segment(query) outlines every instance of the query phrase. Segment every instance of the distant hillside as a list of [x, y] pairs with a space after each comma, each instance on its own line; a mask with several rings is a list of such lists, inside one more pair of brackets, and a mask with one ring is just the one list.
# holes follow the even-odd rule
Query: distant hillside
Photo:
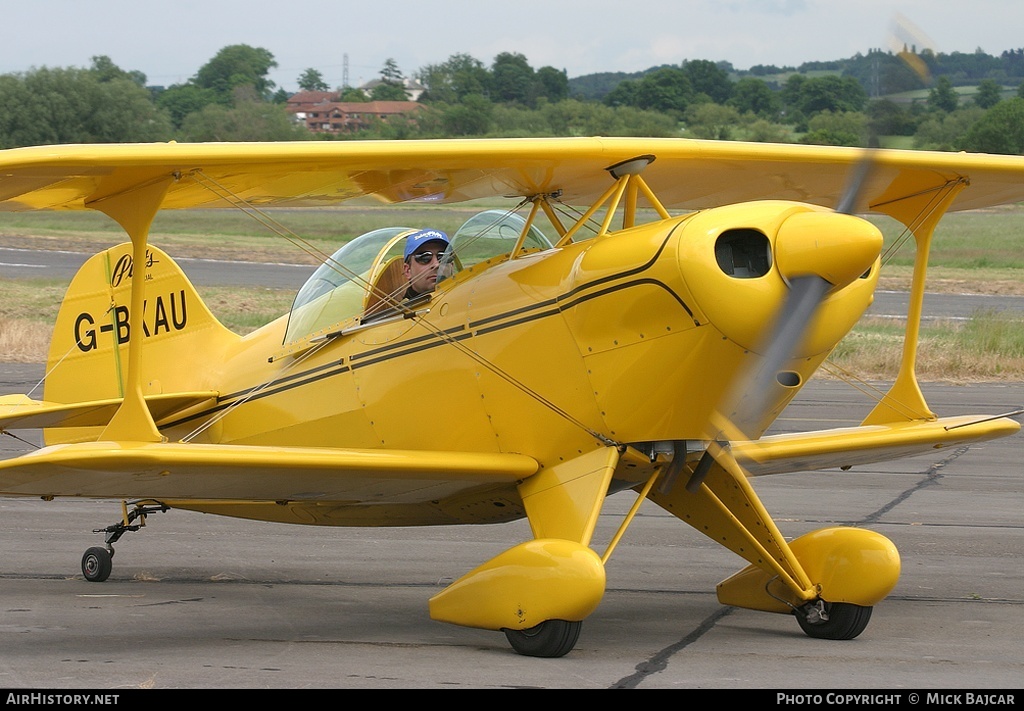
[[[954, 86], [973, 86], [985, 79], [991, 79], [1006, 87], [1016, 87], [1024, 82], [1024, 49], [1012, 49], [995, 56], [978, 51], [973, 53], [954, 52], [949, 54], [926, 52], [912, 55], [918, 67], [927, 70], [923, 76], [915, 72], [908, 63], [892, 52], [874, 50], [845, 59], [809, 62], [796, 67], [779, 67], [759, 65], [747, 70], [737, 70], [728, 62], [715, 62], [736, 79], [749, 76], [763, 80], [774, 88], [780, 89], [790, 74], [796, 73], [812, 76], [835, 73], [856, 78], [871, 97], [884, 96], [927, 89], [937, 76], [947, 76]], [[587, 75], [568, 79], [570, 95], [579, 99], [600, 101], [622, 80], [636, 80], [660, 68], [681, 65], [660, 65], [638, 72], [606, 72]]]

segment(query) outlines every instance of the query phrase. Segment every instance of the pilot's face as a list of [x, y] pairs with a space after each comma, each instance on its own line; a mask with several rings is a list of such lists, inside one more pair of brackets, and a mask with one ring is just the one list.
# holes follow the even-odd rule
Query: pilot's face
[[439, 259], [445, 248], [445, 243], [438, 241], [430, 241], [418, 247], [405, 262], [405, 274], [413, 290], [419, 293], [429, 293], [435, 289], [438, 275]]

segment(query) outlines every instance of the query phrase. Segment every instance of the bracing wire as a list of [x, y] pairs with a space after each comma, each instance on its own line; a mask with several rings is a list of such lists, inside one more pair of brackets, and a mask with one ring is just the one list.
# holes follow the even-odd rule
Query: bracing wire
[[[499, 366], [478, 353], [464, 343], [425, 320], [420, 313], [410, 311], [407, 315], [415, 323], [446, 343], [454, 347], [475, 362], [564, 419], [605, 444], [615, 443], [533, 389]], [[200, 171], [191, 174], [202, 185], [219, 197], [252, 217], [258, 222], [323, 263], [329, 265], [343, 275], [373, 288], [365, 279], [335, 261], [306, 240], [279, 223], [273, 218]], [[207, 423], [188, 435], [190, 439], [225, 416], [227, 412], [270, 385], [271, 381], [254, 390], [245, 398], [227, 408]], [[293, 366], [318, 350], [318, 346], [294, 361]], [[395, 294], [383, 294], [384, 298], [394, 302]], [[524, 199], [519, 206], [528, 202]], [[401, 304], [396, 304], [397, 308], [402, 308]]]

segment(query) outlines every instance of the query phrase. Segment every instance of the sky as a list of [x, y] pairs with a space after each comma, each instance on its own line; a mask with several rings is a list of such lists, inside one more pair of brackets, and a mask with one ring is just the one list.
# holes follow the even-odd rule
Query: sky
[[689, 60], [729, 61], [738, 70], [758, 65], [797, 66], [804, 62], [845, 58], [877, 48], [889, 49], [896, 23], [915, 40], [914, 46], [945, 53], [982, 51], [997, 56], [1006, 50], [1024, 48], [1024, 2], [1017, 0], [561, 0], [498, 2], [491, 0], [402, 0], [289, 3], [254, 0], [0, 0], [4, 30], [0, 50], [0, 75], [45, 67], [89, 67], [93, 56], [108, 56], [120, 69], [142, 71], [150, 85], [168, 86], [187, 81], [223, 47], [240, 43], [269, 50], [279, 66], [268, 75], [277, 87], [292, 92], [306, 68], [317, 69], [332, 89], [347, 83], [355, 87], [377, 78], [387, 59], [393, 59], [403, 75], [411, 77], [423, 66], [442, 63], [455, 54], [467, 54], [489, 66], [499, 52], [521, 53], [535, 70], [548, 65], [567, 72], [569, 78], [602, 72], [633, 72]]

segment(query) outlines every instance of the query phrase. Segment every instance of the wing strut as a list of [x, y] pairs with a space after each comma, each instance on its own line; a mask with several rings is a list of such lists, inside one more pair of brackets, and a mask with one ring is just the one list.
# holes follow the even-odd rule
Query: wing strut
[[902, 223], [912, 232], [916, 242], [915, 261], [910, 294], [903, 349], [899, 370], [889, 390], [862, 423], [866, 425], [883, 424], [921, 419], [934, 420], [936, 416], [927, 404], [918, 384], [916, 373], [916, 361], [928, 263], [934, 230], [954, 199], [967, 184], [963, 179], [946, 184], [938, 194], [921, 193], [908, 199], [881, 206], [873, 206]]
[[133, 262], [129, 319], [128, 364], [123, 402], [101, 435], [100, 440], [123, 440], [157, 442], [163, 441], [145, 400], [141, 380], [141, 353], [145, 331], [141, 326], [144, 311], [147, 251], [149, 229], [168, 189], [175, 179], [174, 175], [166, 175], [87, 202], [87, 206], [106, 214], [120, 224], [132, 241], [133, 249]]
[[634, 227], [638, 195], [642, 194], [661, 218], [666, 219], [672, 217], [640, 175], [647, 166], [655, 160], [654, 155], [644, 155], [615, 164], [606, 169], [615, 181], [560, 239], [557, 246], [568, 244], [577, 231], [604, 205], [608, 203], [607, 211], [597, 236], [607, 233], [611, 227], [611, 223], [619, 204], [623, 203], [622, 228]]

